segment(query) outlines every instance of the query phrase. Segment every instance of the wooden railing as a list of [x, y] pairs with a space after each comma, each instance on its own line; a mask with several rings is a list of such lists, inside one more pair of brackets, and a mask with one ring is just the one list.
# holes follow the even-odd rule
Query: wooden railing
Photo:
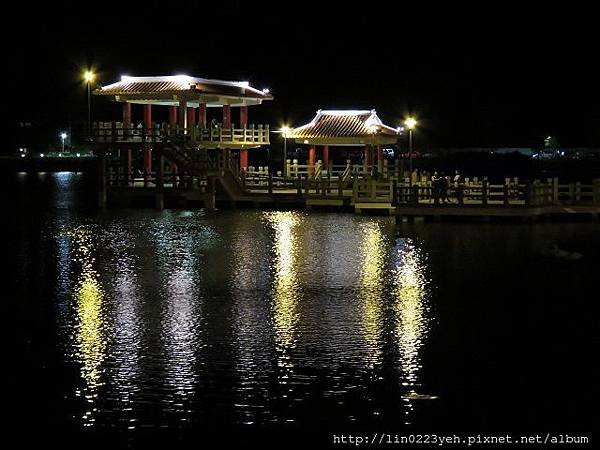
[[269, 125], [262, 125], [237, 128], [207, 127], [196, 126], [185, 128], [177, 126], [171, 126], [165, 123], [159, 124], [149, 129], [143, 126], [124, 128], [117, 122], [95, 122], [92, 131], [92, 136], [95, 142], [102, 143], [125, 142], [161, 142], [166, 141], [175, 136], [193, 143], [207, 143], [219, 145], [237, 145], [256, 146], [269, 144]]

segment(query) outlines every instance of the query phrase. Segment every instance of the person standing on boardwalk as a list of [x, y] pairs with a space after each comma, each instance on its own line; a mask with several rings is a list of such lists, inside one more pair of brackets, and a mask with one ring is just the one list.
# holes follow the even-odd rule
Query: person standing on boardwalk
[[435, 205], [439, 203], [440, 193], [440, 178], [436, 170], [434, 172], [431, 178], [432, 193], [432, 197], [434, 201]]
[[449, 201], [448, 197], [449, 177], [446, 176], [444, 172], [441, 172], [440, 181], [439, 180], [440, 186], [440, 195], [442, 203], [448, 203]]

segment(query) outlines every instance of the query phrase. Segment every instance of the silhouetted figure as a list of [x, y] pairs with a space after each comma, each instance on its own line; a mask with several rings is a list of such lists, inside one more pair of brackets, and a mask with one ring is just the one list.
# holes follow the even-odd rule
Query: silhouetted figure
[[441, 172], [440, 181], [440, 196], [442, 203], [448, 203], [449, 201], [448, 197], [449, 179], [445, 174], [444, 172]]
[[432, 191], [432, 197], [434, 201], [435, 205], [439, 203], [440, 195], [440, 177], [437, 172], [436, 170], [431, 177]]

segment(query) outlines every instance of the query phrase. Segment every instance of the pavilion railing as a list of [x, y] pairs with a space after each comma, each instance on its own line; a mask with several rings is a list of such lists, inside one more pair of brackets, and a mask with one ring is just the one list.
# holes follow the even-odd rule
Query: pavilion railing
[[134, 127], [123, 127], [121, 122], [95, 122], [92, 131], [92, 136], [95, 142], [102, 143], [127, 142], [137, 143], [150, 142], [160, 142], [165, 141], [175, 136], [191, 143], [210, 143], [218, 146], [222, 143], [253, 146], [266, 145], [270, 143], [269, 136], [269, 125], [251, 125], [247, 127], [235, 128], [224, 128], [220, 126], [203, 127], [197, 126], [185, 128], [177, 125], [173, 126], [166, 123], [158, 123], [150, 129], [142, 125]]

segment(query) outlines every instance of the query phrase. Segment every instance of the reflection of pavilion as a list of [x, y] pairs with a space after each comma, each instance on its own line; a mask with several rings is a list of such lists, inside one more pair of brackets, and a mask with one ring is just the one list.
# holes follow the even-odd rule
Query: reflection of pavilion
[[364, 165], [366, 169], [374, 164], [374, 156], [376, 157], [378, 169], [381, 173], [383, 161], [382, 145], [396, 144], [401, 129], [388, 126], [382, 122], [374, 110], [318, 110], [316, 115], [311, 122], [293, 129], [285, 134], [286, 139], [293, 139], [299, 144], [305, 144], [309, 145], [308, 156], [308, 166], [315, 166], [318, 147], [321, 147], [322, 162], [324, 167], [329, 167], [331, 161], [329, 152], [330, 146], [343, 147], [359, 147], [364, 148]]

